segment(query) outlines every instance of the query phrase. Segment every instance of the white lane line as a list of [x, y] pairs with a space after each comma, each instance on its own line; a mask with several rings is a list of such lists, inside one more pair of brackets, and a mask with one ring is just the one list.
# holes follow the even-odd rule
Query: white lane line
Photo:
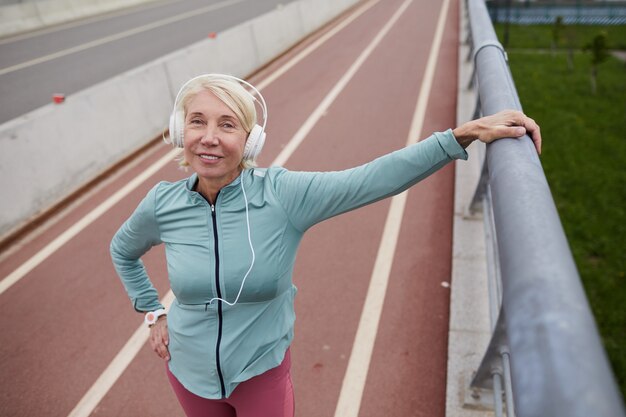
[[131, 14], [138, 11], [142, 11], [143, 12], [153, 8], [165, 6], [183, 1], [184, 0], [161, 0], [163, 1], [139, 4], [124, 8], [120, 10], [107, 12], [93, 16], [81, 18], [78, 20], [62, 24], [58, 24], [51, 27], [47, 27], [0, 39], [0, 45], [11, 43], [43, 35], [77, 27], [120, 16]]
[[297, 148], [341, 92], [376, 47], [386, 35], [411, 2], [413, 0], [406, 0], [358, 57], [351, 66], [308, 118], [281, 152], [276, 159], [274, 164], [282, 166]]
[[[76, 406], [67, 417], [88, 417], [112, 387], [135, 357], [148, 339], [149, 334], [144, 325], [140, 325], [129, 340], [110, 363], [105, 370], [85, 394]], [[323, 42], [315, 42], [315, 48], [307, 48], [293, 58], [298, 62], [317, 48], [323, 44]], [[174, 298], [171, 289], [165, 296], [162, 301], [162, 305], [169, 306]], [[375, 0], [368, 5], [370, 6], [365, 5], [353, 13], [358, 16], [380, 0]], [[290, 69], [293, 65], [290, 60], [282, 67], [276, 70], [282, 74], [285, 72], [284, 68]], [[262, 81], [257, 83], [257, 87], [260, 91], [262, 86], [266, 87], [270, 83]], [[270, 165], [277, 165], [277, 159]], [[348, 18], [350, 22], [354, 20], [352, 16]], [[296, 136], [294, 135], [290, 142], [295, 140]], [[325, 37], [324, 42], [330, 38]], [[347, 25], [342, 25], [341, 28], [345, 27]], [[338, 30], [333, 32], [337, 34]]]
[[371, 0], [364, 4], [351, 15], [326, 33], [295, 56], [287, 63], [275, 71], [256, 85], [257, 89], [261, 90], [265, 88], [289, 70], [316, 49], [362, 14], [380, 1], [381, 0]]
[[[407, 196], [407, 191], [392, 198], [382, 237], [352, 350], [334, 416], [339, 417], [358, 417], [364, 389], [381, 315], [399, 233]], [[431, 47], [425, 72], [408, 136], [407, 145], [414, 143], [416, 139], [421, 137], [424, 119], [432, 84], [449, 4], [449, 0], [443, 0], [434, 38]]]
[[[88, 417], [92, 412], [104, 396], [110, 389], [132, 361], [148, 339], [149, 335], [149, 328], [145, 325], [141, 325], [133, 334], [124, 346], [115, 357], [89, 390], [70, 413], [67, 417]], [[168, 309], [174, 299], [171, 289], [160, 302]]]
[[174, 149], [160, 159], [145, 171], [140, 174], [97, 207], [86, 215], [47, 245], [27, 261], [3, 279], [0, 283], [0, 295], [37, 266], [53, 253], [97, 219], [118, 202], [174, 158], [180, 151], [180, 149]]
[[204, 13], [233, 5], [246, 0], [226, 0], [221, 2], [194, 10], [183, 13], [128, 30], [122, 32], [69, 48], [50, 54], [28, 61], [5, 68], [0, 70], [0, 75], [2, 75], [28, 67], [46, 62], [81, 51], [118, 40], [166, 25], [186, 19]]

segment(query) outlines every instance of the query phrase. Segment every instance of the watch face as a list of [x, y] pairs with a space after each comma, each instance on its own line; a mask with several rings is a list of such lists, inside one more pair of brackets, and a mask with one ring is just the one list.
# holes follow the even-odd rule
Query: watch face
[[155, 320], [155, 314], [152, 312], [148, 313], [147, 313], [146, 317], [146, 321], [150, 322], [148, 323], [153, 323]]

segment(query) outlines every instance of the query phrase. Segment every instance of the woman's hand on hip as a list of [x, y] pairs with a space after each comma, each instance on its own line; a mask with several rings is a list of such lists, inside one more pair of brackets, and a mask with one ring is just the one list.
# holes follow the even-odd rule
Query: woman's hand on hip
[[487, 144], [501, 138], [517, 138], [528, 134], [533, 141], [537, 152], [541, 155], [541, 147], [542, 141], [539, 127], [534, 120], [526, 116], [523, 112], [512, 110], [504, 110], [493, 115], [470, 121], [465, 123], [453, 130], [453, 134], [461, 146], [465, 148], [476, 139]]
[[169, 343], [169, 339], [167, 321], [167, 316], [164, 315], [159, 317], [156, 323], [150, 327], [150, 334], [149, 338], [151, 347], [157, 354], [161, 358], [165, 360], [169, 360], [170, 358], [168, 347]]

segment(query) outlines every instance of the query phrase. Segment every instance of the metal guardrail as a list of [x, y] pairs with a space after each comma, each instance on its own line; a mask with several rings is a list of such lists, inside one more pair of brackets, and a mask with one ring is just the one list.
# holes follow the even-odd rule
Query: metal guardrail
[[[471, 390], [492, 389], [496, 416], [542, 417], [553, 416], [576, 417], [625, 417], [624, 406], [605, 353], [540, 162], [530, 138], [519, 140], [499, 140], [487, 146], [482, 175], [470, 211], [483, 208], [487, 240], [493, 334], [488, 349], [470, 385]], [[506, 53], [497, 39], [484, 0], [466, 0], [474, 65], [474, 81], [478, 89], [478, 101], [475, 116], [493, 114], [504, 109], [522, 109], [508, 66]]]

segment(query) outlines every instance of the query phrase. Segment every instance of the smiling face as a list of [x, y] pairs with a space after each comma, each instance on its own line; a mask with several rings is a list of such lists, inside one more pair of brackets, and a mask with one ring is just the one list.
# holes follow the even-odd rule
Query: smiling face
[[207, 90], [201, 90], [187, 104], [185, 113], [184, 136], [184, 159], [198, 175], [199, 179], [198, 190], [214, 202], [214, 197], [221, 188], [234, 180], [241, 172], [241, 164], [247, 133], [234, 112], [223, 102], [211, 92]]

